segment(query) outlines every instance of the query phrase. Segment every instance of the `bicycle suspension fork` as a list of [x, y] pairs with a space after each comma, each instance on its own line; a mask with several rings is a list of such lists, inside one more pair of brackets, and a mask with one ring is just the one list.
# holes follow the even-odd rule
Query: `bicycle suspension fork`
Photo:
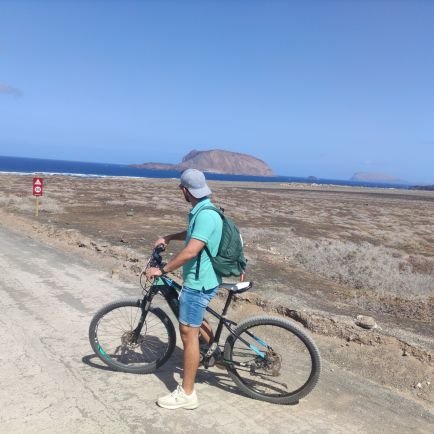
[[142, 300], [138, 300], [138, 303], [140, 303], [141, 311], [142, 312], [137, 326], [134, 330], [132, 336], [132, 342], [136, 344], [139, 337], [143, 327], [152, 302], [153, 298], [155, 295], [154, 291], [151, 290], [146, 294]]

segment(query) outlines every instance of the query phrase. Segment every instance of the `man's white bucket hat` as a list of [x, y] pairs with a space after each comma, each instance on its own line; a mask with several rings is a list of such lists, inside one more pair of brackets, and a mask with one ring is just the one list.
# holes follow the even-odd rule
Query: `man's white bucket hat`
[[189, 168], [185, 170], [181, 175], [180, 182], [181, 180], [181, 186], [185, 187], [190, 192], [192, 196], [198, 199], [211, 195], [211, 191], [206, 182], [204, 173], [196, 169]]

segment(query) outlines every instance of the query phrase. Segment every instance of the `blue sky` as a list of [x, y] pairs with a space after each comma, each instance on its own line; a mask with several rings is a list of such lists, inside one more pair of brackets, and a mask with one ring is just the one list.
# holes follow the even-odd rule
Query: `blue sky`
[[116, 163], [135, 163], [148, 161], [177, 162], [192, 149], [223, 149], [251, 154], [266, 161], [277, 174], [347, 179], [356, 171], [384, 172], [412, 182], [434, 182], [434, 2], [428, 1], [194, 1], [66, 1], [22, 1], [0, 2], [0, 155], [6, 155]]

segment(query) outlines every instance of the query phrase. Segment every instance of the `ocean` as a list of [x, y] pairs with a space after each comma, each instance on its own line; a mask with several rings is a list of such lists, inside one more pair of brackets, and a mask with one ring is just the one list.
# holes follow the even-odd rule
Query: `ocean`
[[[128, 165], [82, 162], [45, 159], [25, 158], [20, 157], [0, 156], [0, 173], [29, 174], [35, 174], [47, 176], [52, 175], [63, 175], [87, 177], [122, 177], [145, 178], [179, 178], [180, 172], [176, 171], [156, 170], [141, 169], [130, 167]], [[409, 185], [358, 182], [342, 180], [326, 179], [317, 179], [313, 181], [310, 179], [301, 177], [281, 176], [269, 177], [207, 173], [206, 177], [210, 180], [261, 182], [300, 183], [329, 184], [336, 185], [407, 189]]]

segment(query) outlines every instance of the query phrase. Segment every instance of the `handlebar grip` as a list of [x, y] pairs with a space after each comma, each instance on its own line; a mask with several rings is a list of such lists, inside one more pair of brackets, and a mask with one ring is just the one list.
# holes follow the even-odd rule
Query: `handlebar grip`
[[158, 245], [155, 249], [155, 250], [157, 253], [161, 253], [161, 252], [165, 251], [165, 247], [164, 244], [162, 244]]

